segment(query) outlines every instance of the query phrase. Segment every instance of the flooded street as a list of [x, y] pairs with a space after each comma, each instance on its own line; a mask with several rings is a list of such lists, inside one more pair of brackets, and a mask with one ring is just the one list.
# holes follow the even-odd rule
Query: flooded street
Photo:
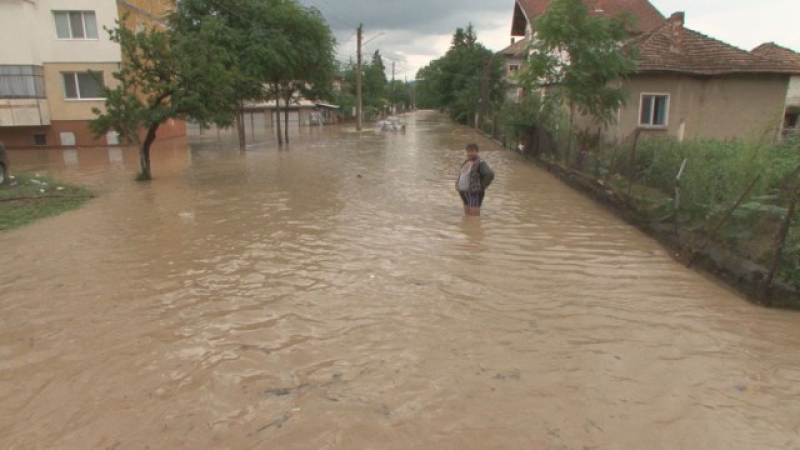
[[[325, 127], [294, 140], [289, 150], [278, 150], [273, 143], [250, 146], [247, 151], [211, 140], [188, 151], [184, 142], [163, 143], [153, 154], [153, 183], [133, 183], [138, 155], [125, 149], [86, 149], [67, 154], [26, 153], [21, 165], [89, 186], [99, 195], [80, 209], [0, 236], [0, 449], [667, 449], [690, 448], [749, 449], [800, 449], [800, 313], [756, 308], [722, 285], [675, 262], [657, 243], [520, 157], [435, 114], [420, 112], [409, 117], [406, 133], [353, 132], [349, 127]], [[466, 218], [453, 184], [466, 142], [476, 141], [498, 177], [487, 194], [482, 218]]]

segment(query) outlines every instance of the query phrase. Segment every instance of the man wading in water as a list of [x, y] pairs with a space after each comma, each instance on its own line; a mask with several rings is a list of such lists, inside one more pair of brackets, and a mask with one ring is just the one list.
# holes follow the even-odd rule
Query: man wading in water
[[465, 215], [480, 216], [480, 209], [485, 193], [485, 191], [494, 179], [494, 173], [488, 165], [478, 157], [478, 145], [474, 143], [469, 143], [466, 147], [466, 155], [467, 159], [462, 163], [459, 177], [456, 181], [455, 188], [459, 193], [464, 203]]

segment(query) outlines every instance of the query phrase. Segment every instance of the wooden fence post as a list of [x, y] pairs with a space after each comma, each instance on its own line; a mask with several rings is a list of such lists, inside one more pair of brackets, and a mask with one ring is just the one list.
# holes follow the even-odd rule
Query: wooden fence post
[[714, 228], [706, 237], [703, 243], [693, 255], [687, 265], [687, 267], [691, 267], [699, 255], [701, 250], [703, 250], [708, 243], [711, 237], [715, 235], [727, 221], [731, 217], [733, 213], [740, 205], [753, 189], [762, 176], [758, 175], [749, 185], [745, 191], [741, 195], [736, 202], [726, 213]]
[[675, 187], [674, 210], [674, 227], [677, 236], [678, 226], [678, 218], [680, 210], [681, 200], [681, 179], [687, 163], [688, 159], [685, 157], [681, 165], [675, 181]]
[[636, 150], [641, 133], [641, 128], [637, 128], [634, 133], [634, 140], [632, 146], [629, 160], [628, 175], [629, 182], [628, 195], [631, 195], [632, 185], [634, 181], [635, 168], [635, 164]]
[[800, 166], [792, 172], [788, 181], [790, 183], [789, 194], [789, 203], [787, 213], [776, 236], [774, 254], [764, 286], [768, 306], [771, 305], [771, 297], [769, 294], [772, 282], [779, 268], [782, 254], [786, 241], [795, 213], [798, 194], [800, 187], [794, 179], [800, 171]]

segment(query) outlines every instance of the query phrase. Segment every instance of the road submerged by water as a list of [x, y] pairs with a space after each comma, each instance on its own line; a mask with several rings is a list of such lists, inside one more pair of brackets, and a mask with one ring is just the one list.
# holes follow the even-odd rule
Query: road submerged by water
[[[800, 448], [800, 313], [759, 309], [716, 282], [673, 261], [660, 245], [518, 156], [431, 112], [409, 115], [406, 133], [354, 132], [346, 127], [325, 127], [294, 140], [290, 150], [256, 145], [243, 152], [213, 143], [154, 152], [154, 183], [132, 183], [136, 152], [82, 150], [57, 156], [27, 154], [23, 164], [87, 184], [101, 194], [82, 209], [0, 235], [0, 431], [0, 449], [412, 449], [679, 449], [698, 448], [751, 449]], [[488, 192], [482, 218], [465, 218], [453, 184], [466, 142], [477, 141], [498, 178]]]

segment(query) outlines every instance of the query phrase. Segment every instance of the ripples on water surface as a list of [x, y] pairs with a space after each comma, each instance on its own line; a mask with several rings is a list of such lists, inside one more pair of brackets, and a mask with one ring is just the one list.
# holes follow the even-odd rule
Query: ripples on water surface
[[[406, 134], [362, 133], [330, 127], [295, 140], [288, 152], [257, 144], [243, 154], [212, 142], [189, 151], [177, 143], [156, 152], [154, 183], [132, 183], [136, 153], [89, 149], [58, 157], [27, 153], [23, 164], [92, 185], [101, 195], [80, 210], [0, 235], [0, 448], [387, 449], [800, 448], [800, 315], [754, 308], [733, 292], [673, 261], [657, 244], [531, 164], [435, 114], [420, 112], [410, 118]], [[466, 143], [475, 139], [499, 177], [488, 193], [482, 219], [465, 219], [452, 183]]]

